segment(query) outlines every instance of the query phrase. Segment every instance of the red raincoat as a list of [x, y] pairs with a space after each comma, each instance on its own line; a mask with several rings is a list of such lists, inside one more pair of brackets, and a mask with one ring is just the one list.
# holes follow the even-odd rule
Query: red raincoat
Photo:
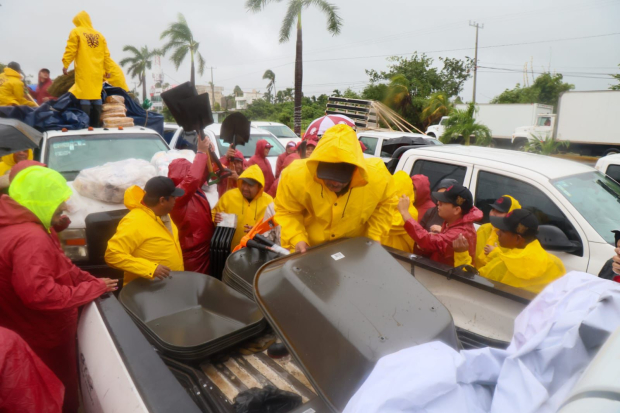
[[[237, 188], [237, 182], [229, 178], [225, 178], [217, 184], [219, 198], [226, 192], [231, 189]], [[239, 150], [235, 150], [235, 157], [243, 160], [243, 171], [248, 167], [247, 162], [242, 154]], [[231, 169], [231, 161], [226, 156], [220, 157], [220, 163], [225, 167]]]
[[0, 412], [41, 413], [59, 413], [62, 408], [64, 393], [64, 387], [60, 381], [54, 374], [31, 349], [25, 341], [13, 331], [0, 327]]
[[276, 173], [275, 177], [277, 180], [280, 176], [281, 172], [284, 168], [284, 164], [285, 160], [289, 154], [289, 153], [285, 151], [285, 152], [281, 154], [277, 157], [276, 166]]
[[48, 93], [48, 88], [52, 85], [53, 81], [49, 78], [42, 84], [38, 84], [35, 92], [31, 93], [32, 97], [36, 100], [39, 105], [46, 103], [42, 100], [45, 98], [56, 99], [52, 95]]
[[275, 179], [270, 162], [267, 159], [264, 153], [266, 147], [268, 143], [266, 139], [262, 139], [257, 142], [255, 154], [250, 158], [248, 162], [248, 166], [258, 165], [262, 171], [265, 179], [265, 183], [264, 190], [267, 191], [270, 189]]
[[427, 231], [418, 222], [413, 219], [406, 221], [404, 227], [407, 232], [415, 242], [414, 253], [419, 255], [426, 256], [435, 261], [454, 266], [454, 257], [453, 242], [461, 233], [466, 238], [469, 244], [469, 253], [473, 260], [476, 254], [476, 245], [477, 237], [476, 230], [473, 223], [482, 219], [483, 215], [482, 211], [474, 207], [460, 219], [449, 225], [443, 222], [441, 234], [434, 234]]
[[415, 198], [414, 205], [418, 211], [418, 222], [423, 218], [427, 210], [431, 208], [435, 207], [435, 203], [431, 200], [430, 180], [424, 175], [419, 174], [413, 176], [412, 179], [415, 191]]
[[106, 291], [106, 283], [75, 266], [63, 253], [57, 236], [53, 228], [49, 234], [34, 214], [4, 194], [0, 200], [0, 326], [13, 330], [23, 338], [32, 349], [63, 383], [66, 389], [64, 411], [73, 413], [78, 407], [78, 379], [77, 358], [75, 345], [78, 314], [78, 307], [94, 300]]
[[178, 229], [179, 239], [183, 254], [184, 267], [186, 271], [190, 271], [209, 274], [210, 266], [210, 246], [215, 227], [212, 220], [211, 209], [205, 194], [201, 188], [207, 179], [208, 170], [207, 163], [209, 159], [207, 154], [197, 153], [193, 163], [183, 159], [176, 159], [169, 166], [169, 178], [173, 180], [174, 184], [185, 191], [184, 195], [177, 198], [173, 209], [170, 215]]

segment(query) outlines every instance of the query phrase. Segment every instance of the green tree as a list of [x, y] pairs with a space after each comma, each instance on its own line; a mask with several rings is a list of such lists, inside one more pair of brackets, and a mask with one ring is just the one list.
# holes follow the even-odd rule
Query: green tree
[[[333, 35], [337, 35], [341, 32], [342, 20], [338, 13], [338, 7], [324, 0], [287, 0], [288, 6], [280, 31], [279, 41], [282, 43], [289, 41], [293, 26], [296, 22], [296, 53], [295, 76], [295, 121], [294, 130], [296, 134], [301, 135], [302, 105], [303, 61], [302, 20], [302, 10], [312, 6], [318, 8], [327, 18], [327, 31]], [[283, 0], [247, 0], [246, 4], [246, 8], [251, 11], [256, 12], [261, 11], [269, 2], [280, 2]]]
[[446, 93], [442, 92], [436, 92], [425, 102], [423, 110], [421, 114], [421, 119], [425, 126], [427, 127], [441, 119], [441, 117], [445, 116], [452, 110], [452, 105], [449, 100]]
[[164, 105], [162, 110], [162, 114], [164, 117], [164, 121], [167, 122], [176, 122], [176, 121], [171, 113], [169, 108], [168, 107]]
[[[608, 89], [615, 90], [620, 90], [620, 74], [615, 74], [617, 75], [611, 75], [611, 77], [617, 81], [618, 81], [618, 84], [614, 85], [610, 85], [610, 88]], [[619, 66], [618, 64], [619, 68], [620, 68], [620, 63]]]
[[443, 143], [452, 143], [462, 139], [464, 145], [470, 145], [471, 137], [475, 137], [475, 144], [482, 146], [489, 146], [492, 140], [491, 132], [487, 126], [477, 123], [473, 118], [477, 107], [471, 102], [465, 110], [454, 110], [450, 116], [446, 123], [446, 129], [440, 139]]
[[533, 134], [532, 139], [528, 141], [525, 145], [523, 149], [524, 151], [529, 152], [536, 153], [544, 155], [551, 155], [557, 153], [562, 149], [568, 149], [570, 142], [568, 141], [559, 141], [554, 137], [549, 134], [541, 135], [537, 135]]
[[236, 85], [234, 88], [233, 93], [235, 97], [242, 97], [244, 93], [240, 87], [241, 86]]
[[353, 99], [359, 99], [361, 98], [360, 94], [359, 94], [351, 89], [352, 88], [348, 88], [344, 91], [343, 96], [343, 97]]
[[275, 84], [276, 75], [275, 74], [272, 70], [266, 70], [264, 74], [263, 75], [263, 79], [269, 80], [269, 82], [267, 86], [267, 93], [272, 97], [274, 97], [276, 93]]
[[143, 102], [147, 99], [146, 88], [146, 70], [151, 69], [153, 56], [161, 55], [161, 51], [157, 50], [158, 49], [149, 50], [147, 46], [143, 46], [139, 51], [135, 46], [126, 45], [123, 49], [124, 52], [130, 52], [132, 56], [124, 58], [118, 63], [123, 67], [128, 65], [127, 74], [133, 78], [137, 77], [139, 81], [138, 86], [142, 85], [143, 91]]
[[559, 96], [564, 92], [574, 89], [574, 85], [563, 82], [563, 78], [562, 74], [543, 73], [537, 77], [532, 85], [528, 87], [522, 87], [518, 84], [512, 89], [507, 89], [499, 95], [492, 99], [490, 103], [537, 103], [551, 105], [557, 107]]
[[170, 59], [174, 64], [177, 71], [189, 52], [191, 63], [191, 75], [190, 80], [192, 85], [195, 86], [195, 57], [198, 61], [198, 74], [203, 75], [205, 67], [205, 60], [198, 50], [200, 43], [195, 40], [191, 31], [183, 14], [178, 13], [178, 21], [170, 24], [167, 30], [162, 33], [160, 37], [161, 40], [167, 38], [168, 42], [163, 46], [162, 53], [165, 55], [169, 50], [174, 50]]

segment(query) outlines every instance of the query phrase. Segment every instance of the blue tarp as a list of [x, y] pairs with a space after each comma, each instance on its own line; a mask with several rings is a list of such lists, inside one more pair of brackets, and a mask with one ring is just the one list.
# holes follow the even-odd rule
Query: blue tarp
[[148, 112], [132, 99], [126, 91], [121, 88], [115, 87], [104, 83], [102, 94], [102, 99], [105, 101], [106, 96], [117, 95], [124, 97], [127, 110], [126, 116], [134, 119], [134, 126], [141, 126], [150, 128], [154, 130], [162, 136], [164, 132], [164, 119], [163, 115], [149, 111]]

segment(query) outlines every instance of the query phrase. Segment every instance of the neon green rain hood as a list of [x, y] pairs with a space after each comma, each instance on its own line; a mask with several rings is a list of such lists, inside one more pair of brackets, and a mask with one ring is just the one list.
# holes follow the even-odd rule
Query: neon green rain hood
[[31, 166], [18, 173], [10, 184], [9, 191], [9, 196], [18, 203], [32, 212], [41, 222], [49, 233], [50, 224], [54, 213], [59, 206], [71, 197], [72, 191], [65, 179], [60, 173], [51, 169], [39, 166]]

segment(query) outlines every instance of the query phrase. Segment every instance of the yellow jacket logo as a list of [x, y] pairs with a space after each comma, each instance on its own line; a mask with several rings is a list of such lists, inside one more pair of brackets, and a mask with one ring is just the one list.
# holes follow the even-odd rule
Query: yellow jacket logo
[[99, 44], [99, 34], [95, 34], [83, 33], [87, 41], [88, 46], [92, 48], [97, 48]]

